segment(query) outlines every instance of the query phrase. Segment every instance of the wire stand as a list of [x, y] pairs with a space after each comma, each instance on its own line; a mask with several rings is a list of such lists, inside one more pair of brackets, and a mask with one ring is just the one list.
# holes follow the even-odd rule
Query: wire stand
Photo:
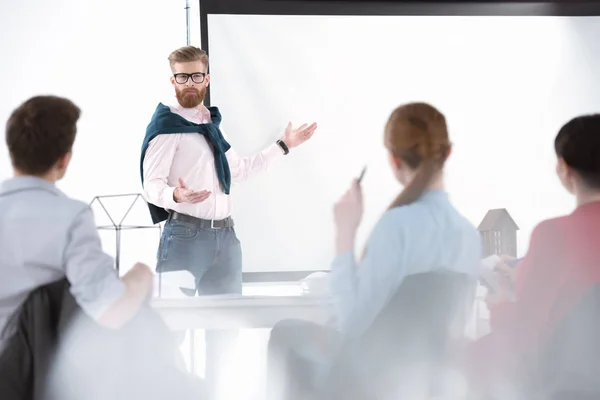
[[[136, 203], [140, 198], [145, 203], [146, 203], [141, 194], [137, 193], [138, 194], [125, 194], [109, 195], [95, 196], [89, 204], [91, 206], [96, 202], [100, 205], [111, 222], [112, 225], [103, 225], [97, 226], [97, 229], [102, 230], [114, 230], [115, 232], [116, 247], [115, 260], [115, 267], [118, 272], [120, 270], [121, 250], [121, 232], [124, 230], [147, 229], [158, 229], [159, 239], [160, 240], [161, 233], [161, 228], [160, 224], [154, 225], [124, 225], [123, 223]], [[113, 218], [103, 203], [101, 199], [112, 198], [127, 198], [125, 197], [133, 198], [132, 202], [119, 222], [115, 222], [116, 218]]]

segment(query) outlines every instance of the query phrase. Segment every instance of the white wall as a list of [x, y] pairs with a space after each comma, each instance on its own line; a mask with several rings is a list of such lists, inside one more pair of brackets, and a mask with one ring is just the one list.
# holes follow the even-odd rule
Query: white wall
[[[167, 56], [173, 49], [186, 44], [184, 0], [113, 0], [95, 1], [55, 0], [51, 1], [35, 0], [23, 1], [10, 0], [0, 2], [0, 51], [2, 55], [0, 79], [0, 121], [4, 124], [12, 110], [29, 97], [40, 94], [54, 94], [68, 97], [83, 109], [74, 150], [74, 157], [68, 176], [58, 184], [67, 194], [87, 202], [97, 195], [140, 192], [139, 163], [140, 149], [146, 126], [158, 102], [171, 95]], [[153, 264], [158, 235], [138, 232], [125, 232], [123, 258], [126, 266], [138, 258]], [[0, 147], [0, 179], [5, 179], [12, 174], [4, 139]], [[197, 1], [192, 1], [192, 44], [200, 45]], [[131, 223], [150, 223], [147, 211], [143, 205], [133, 212]], [[113, 233], [103, 233], [107, 250], [114, 252]], [[123, 204], [109, 204], [117, 215], [124, 212]], [[95, 208], [100, 224], [108, 224], [100, 209]]]

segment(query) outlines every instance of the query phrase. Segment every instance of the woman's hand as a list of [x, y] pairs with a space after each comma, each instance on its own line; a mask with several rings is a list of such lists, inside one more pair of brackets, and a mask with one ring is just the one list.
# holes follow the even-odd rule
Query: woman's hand
[[504, 303], [511, 302], [511, 299], [509, 290], [507, 287], [503, 287], [501, 291], [495, 291], [489, 290], [484, 300], [489, 309], [490, 308], [496, 305]]
[[516, 271], [515, 267], [511, 267], [507, 263], [515, 261], [515, 257], [505, 255], [501, 255], [499, 261], [494, 268], [493, 273], [497, 275], [498, 286], [493, 290], [489, 290], [485, 298], [485, 303], [487, 304], [488, 308], [498, 304], [514, 301], [514, 291]]
[[516, 277], [516, 267], [512, 267], [506, 263], [517, 261], [516, 258], [511, 256], [503, 255], [499, 257], [501, 260], [497, 263], [494, 270], [505, 276], [509, 280], [511, 284], [514, 284]]
[[352, 251], [354, 247], [354, 240], [363, 215], [363, 206], [362, 191], [358, 180], [354, 180], [350, 188], [334, 206], [334, 215], [337, 239], [337, 253], [340, 254], [348, 251]]

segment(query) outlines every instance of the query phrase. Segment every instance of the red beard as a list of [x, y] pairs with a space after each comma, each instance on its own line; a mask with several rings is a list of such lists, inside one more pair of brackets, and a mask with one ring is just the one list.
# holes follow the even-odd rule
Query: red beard
[[201, 104], [204, 100], [206, 92], [206, 85], [199, 90], [195, 88], [176, 89], [176, 96], [179, 103], [182, 107], [187, 108], [194, 108]]

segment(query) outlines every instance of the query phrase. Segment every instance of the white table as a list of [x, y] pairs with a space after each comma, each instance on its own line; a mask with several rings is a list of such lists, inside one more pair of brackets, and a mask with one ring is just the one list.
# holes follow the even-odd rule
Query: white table
[[[328, 298], [298, 295], [288, 296], [260, 296], [223, 295], [219, 296], [207, 296], [188, 298], [157, 298], [152, 301], [152, 307], [158, 312], [169, 327], [173, 330], [267, 328], [273, 327], [277, 322], [287, 319], [299, 319], [324, 324], [330, 318], [332, 309], [332, 301]], [[195, 335], [191, 335], [189, 352], [190, 358], [191, 372], [195, 373]]]
[[[299, 294], [299, 289], [296, 295], [234, 295], [175, 298], [155, 298], [152, 302], [152, 306], [162, 317], [171, 329], [176, 330], [271, 328], [279, 321], [287, 319], [299, 319], [324, 324], [332, 315], [333, 302], [331, 298]], [[195, 343], [194, 335], [190, 335], [189, 350], [190, 369], [193, 374], [196, 370]], [[247, 285], [246, 293], [265, 293], [270, 285], [251, 290], [253, 285]], [[478, 321], [478, 306], [474, 320], [474, 336], [479, 336]], [[295, 285], [289, 285], [292, 289]]]
[[331, 315], [332, 301], [328, 298], [298, 295], [292, 296], [254, 296], [227, 295], [223, 296], [208, 296], [180, 299], [153, 299], [152, 304], [153, 308], [161, 315], [169, 327], [174, 330], [197, 329], [232, 329], [255, 328], [268, 328], [285, 319], [300, 319], [324, 324]]

